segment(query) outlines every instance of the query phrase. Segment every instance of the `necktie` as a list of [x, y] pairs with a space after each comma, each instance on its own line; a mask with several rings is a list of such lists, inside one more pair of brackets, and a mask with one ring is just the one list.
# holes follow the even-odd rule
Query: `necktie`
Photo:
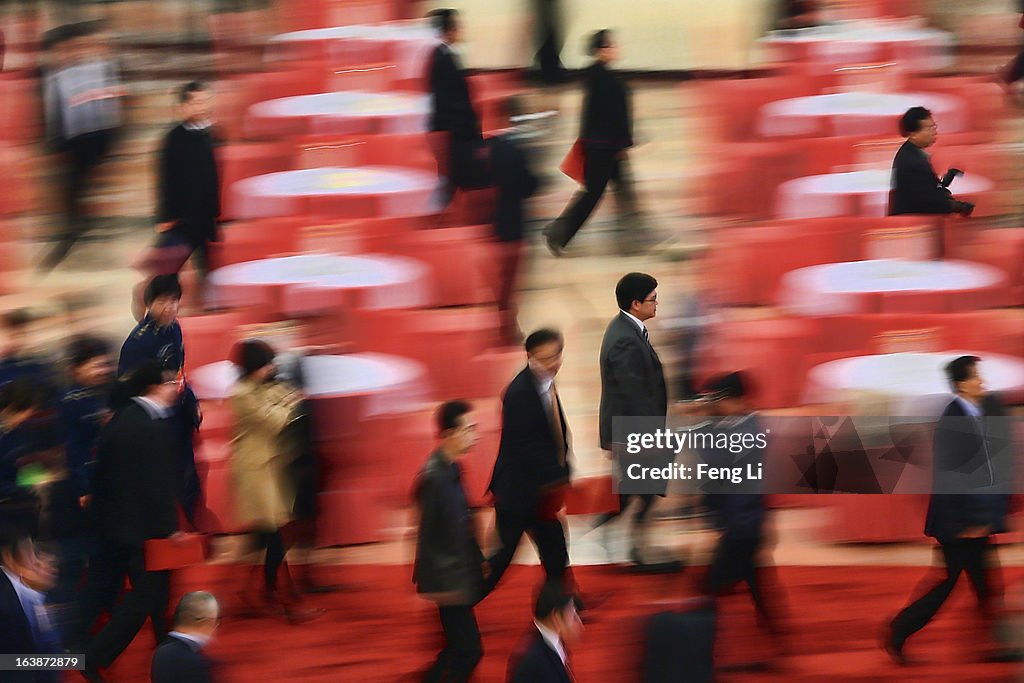
[[649, 349], [653, 351], [653, 347], [650, 341], [649, 334], [647, 328], [643, 325], [642, 330], [643, 337]]
[[553, 381], [549, 390], [549, 400], [551, 412], [552, 429], [554, 434], [556, 449], [560, 465], [564, 466], [565, 460], [566, 443], [562, 425], [557, 394]]

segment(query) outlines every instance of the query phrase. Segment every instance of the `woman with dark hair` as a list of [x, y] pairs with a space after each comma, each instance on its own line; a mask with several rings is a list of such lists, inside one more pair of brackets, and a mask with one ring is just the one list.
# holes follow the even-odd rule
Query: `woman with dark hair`
[[281, 531], [294, 517], [295, 489], [288, 470], [297, 453], [297, 447], [288, 440], [288, 426], [300, 417], [302, 393], [294, 387], [276, 380], [275, 352], [267, 343], [259, 340], [244, 340], [238, 348], [237, 362], [241, 369], [241, 375], [232, 392], [231, 404], [235, 419], [235, 431], [231, 464], [237, 512], [240, 521], [256, 534], [260, 548], [266, 550], [264, 566], [264, 596], [267, 602], [281, 606], [292, 623], [306, 621], [319, 615], [316, 611], [298, 609], [283, 599], [277, 589], [277, 577], [285, 558], [286, 550]]

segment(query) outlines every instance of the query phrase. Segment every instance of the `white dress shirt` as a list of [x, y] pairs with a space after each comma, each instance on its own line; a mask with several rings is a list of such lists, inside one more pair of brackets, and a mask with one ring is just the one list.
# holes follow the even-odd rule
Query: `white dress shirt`
[[535, 625], [545, 641], [558, 655], [563, 665], [566, 666], [567, 661], [565, 651], [560, 638], [558, 634], [536, 621]]
[[171, 409], [161, 405], [151, 399], [144, 396], [137, 396], [132, 399], [140, 404], [150, 417], [155, 420], [160, 419], [166, 419], [171, 417], [172, 413]]
[[40, 635], [51, 632], [52, 627], [49, 621], [44, 594], [31, 588], [22, 582], [20, 577], [12, 573], [5, 567], [0, 567], [11, 583], [33, 631], [33, 636]]
[[622, 314], [623, 313], [637, 325], [640, 329], [642, 333], [646, 331], [646, 327], [644, 323], [639, 319], [627, 311], [622, 310]]

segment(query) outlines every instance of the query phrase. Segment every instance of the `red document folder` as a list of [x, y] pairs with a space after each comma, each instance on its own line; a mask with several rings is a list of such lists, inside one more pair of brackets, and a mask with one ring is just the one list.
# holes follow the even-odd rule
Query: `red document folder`
[[584, 184], [584, 151], [582, 142], [577, 139], [563, 160], [559, 168], [561, 172], [581, 184]]
[[206, 554], [204, 536], [200, 534], [188, 534], [175, 541], [170, 538], [150, 539], [145, 542], [145, 567], [147, 571], [159, 571], [179, 569], [187, 566], [204, 562]]

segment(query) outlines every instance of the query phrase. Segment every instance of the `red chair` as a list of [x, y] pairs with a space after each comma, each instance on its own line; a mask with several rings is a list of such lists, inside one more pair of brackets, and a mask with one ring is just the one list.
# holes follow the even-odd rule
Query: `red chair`
[[205, 440], [195, 451], [196, 467], [200, 482], [202, 497], [196, 513], [196, 524], [199, 530], [208, 533], [234, 533], [243, 532], [247, 530], [238, 520], [230, 464], [232, 452], [230, 444], [224, 441]]
[[261, 322], [261, 318], [257, 312], [243, 310], [194, 316], [183, 316], [179, 318], [186, 350], [186, 372], [214, 362], [229, 359], [232, 347], [239, 337], [239, 330], [242, 326]]
[[411, 231], [402, 239], [396, 252], [407, 255], [428, 264], [432, 269], [440, 306], [472, 305], [496, 301], [492, 284], [496, 262], [492, 254], [489, 225], [465, 225], [460, 227], [425, 229]]
[[233, 220], [244, 215], [238, 199], [232, 191], [232, 186], [238, 181], [254, 176], [289, 170], [291, 168], [292, 150], [291, 146], [285, 143], [241, 143], [225, 145], [217, 148], [216, 153], [220, 176], [221, 194], [223, 199], [220, 220]]
[[[761, 107], [770, 102], [795, 97], [818, 94], [814, 81], [796, 76], [773, 76], [764, 78], [713, 80], [700, 83], [697, 89], [697, 96], [703, 110], [714, 114], [710, 117], [715, 137], [720, 140], [742, 141], [755, 138], [757, 120]], [[692, 102], [691, 86], [686, 85], [687, 101]]]
[[220, 241], [210, 244], [210, 266], [214, 269], [228, 265], [286, 254], [291, 254], [302, 250], [300, 245], [302, 230], [316, 220], [308, 216], [258, 219], [249, 221], [234, 222], [220, 227]]
[[43, 113], [39, 95], [39, 82], [36, 78], [15, 77], [0, 78], [0, 140], [24, 144], [38, 139], [42, 132]]
[[34, 177], [31, 168], [35, 165], [30, 148], [23, 146], [17, 146], [7, 143], [0, 143], [0, 172], [4, 177], [4, 188], [0, 195], [0, 216], [13, 216], [31, 212], [37, 204], [37, 191], [30, 179]]

